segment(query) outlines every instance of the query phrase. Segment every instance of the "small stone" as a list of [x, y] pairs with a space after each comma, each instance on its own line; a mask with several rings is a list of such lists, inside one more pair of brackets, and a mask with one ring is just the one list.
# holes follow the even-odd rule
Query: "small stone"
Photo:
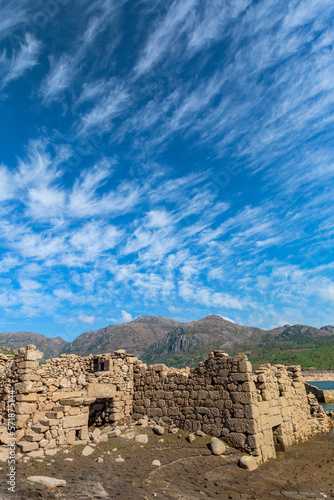
[[153, 460], [152, 465], [153, 466], [161, 467], [159, 466], [161, 466], [161, 462], [158, 460]]
[[199, 430], [198, 429], [195, 433], [196, 435], [201, 437], [205, 437], [206, 435], [203, 431]]
[[120, 429], [116, 429], [112, 431], [107, 433], [108, 437], [113, 438], [119, 436], [121, 434], [121, 430]]
[[91, 455], [94, 451], [94, 449], [90, 446], [86, 445], [82, 452], [83, 457], [84, 456], [88, 456]]
[[63, 460], [72, 462], [73, 460], [73, 458], [66, 458]]
[[53, 456], [60, 450], [56, 449], [47, 449], [49, 450], [45, 450], [45, 455], [48, 456]]
[[246, 469], [250, 471], [255, 470], [258, 466], [256, 461], [253, 457], [248, 455], [245, 455], [241, 457], [238, 463], [239, 467]]
[[159, 425], [155, 425], [152, 430], [153, 430], [154, 433], [158, 435], [163, 435], [165, 431], [164, 427]]
[[173, 434], [174, 435], [178, 433], [179, 429], [180, 428], [174, 427], [172, 428], [170, 428], [169, 432]]
[[103, 463], [104, 459], [102, 457], [98, 457], [96, 461], [99, 463]]
[[190, 433], [187, 438], [188, 442], [192, 443], [193, 442], [196, 440], [196, 437], [194, 433]]
[[119, 463], [123, 463], [124, 461], [125, 460], [121, 457], [119, 457], [115, 459], [115, 462]]
[[66, 481], [45, 476], [29, 476], [31, 477], [27, 477], [28, 481], [40, 484], [45, 486], [49, 488], [50, 489], [61, 486], [66, 486]]
[[223, 442], [219, 439], [215, 437], [213, 437], [210, 444], [212, 453], [215, 455], [221, 455], [225, 452], [226, 448], [225, 443]]
[[29, 456], [33, 458], [39, 458], [44, 456], [44, 452], [43, 449], [39, 449], [37, 450], [36, 450], [29, 452]]
[[136, 442], [144, 444], [148, 443], [148, 436], [145, 434], [140, 434], [136, 436], [135, 439]]
[[94, 439], [100, 438], [99, 437], [101, 433], [101, 430], [97, 428], [96, 427], [92, 433], [93, 440]]

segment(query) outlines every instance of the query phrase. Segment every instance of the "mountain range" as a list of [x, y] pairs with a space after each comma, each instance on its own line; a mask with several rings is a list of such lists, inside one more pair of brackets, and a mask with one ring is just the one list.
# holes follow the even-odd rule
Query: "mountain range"
[[168, 365], [179, 366], [195, 366], [213, 349], [222, 349], [231, 354], [241, 352], [246, 353], [255, 366], [262, 362], [283, 362], [287, 364], [300, 364], [304, 367], [315, 367], [325, 369], [334, 369], [334, 326], [328, 325], [319, 329], [304, 325], [287, 325], [270, 330], [263, 330], [259, 328], [239, 325], [231, 322], [218, 315], [209, 315], [199, 320], [187, 322], [182, 322], [159, 316], [141, 316], [132, 321], [118, 325], [111, 325], [95, 331], [84, 332], [72, 342], [67, 342], [60, 337], [51, 338], [32, 332], [8, 332], [0, 333], [0, 345], [15, 349], [31, 344], [36, 345], [44, 354], [44, 359], [58, 356], [62, 353], [74, 353], [82, 356], [113, 351], [122, 348], [149, 363], [163, 362]]

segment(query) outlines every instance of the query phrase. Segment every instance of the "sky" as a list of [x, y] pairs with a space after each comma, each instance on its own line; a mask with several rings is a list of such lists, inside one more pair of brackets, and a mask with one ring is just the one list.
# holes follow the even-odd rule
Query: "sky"
[[333, 273], [334, 219], [333, 198], [334, 140], [334, 5], [332, 0], [211, 0], [166, 0], [159, 2], [144, 0], [40, 0], [0, 0], [0, 331], [32, 331], [71, 340], [84, 331], [131, 320], [140, 315], [161, 315], [188, 322], [212, 313], [227, 317], [238, 323], [268, 329], [279, 325], [301, 323], [319, 327], [334, 322], [334, 277]]

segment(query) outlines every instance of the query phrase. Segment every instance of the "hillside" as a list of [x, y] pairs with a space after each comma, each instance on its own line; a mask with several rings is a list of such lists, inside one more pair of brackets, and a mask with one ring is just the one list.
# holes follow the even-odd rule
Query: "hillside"
[[206, 357], [209, 352], [216, 349], [226, 350], [229, 354], [246, 353], [255, 368], [262, 362], [293, 364], [300, 364], [303, 368], [314, 367], [325, 370], [334, 370], [334, 328], [330, 325], [318, 329], [304, 325], [287, 325], [267, 331], [258, 328], [239, 325], [226, 320], [218, 315], [209, 315], [202, 319], [185, 323], [159, 316], [140, 316], [131, 322], [118, 325], [110, 325], [99, 330], [82, 333], [71, 344], [59, 337], [51, 338], [32, 332], [0, 333], [0, 344], [16, 350], [31, 343], [44, 353], [44, 359], [58, 356], [62, 353], [73, 353], [83, 356], [112, 351], [123, 348], [148, 363], [164, 363], [174, 367], [195, 366]]
[[214, 349], [225, 349], [229, 354], [246, 353], [255, 368], [262, 362], [293, 364], [299, 364], [303, 367], [313, 367], [330, 370], [334, 369], [334, 335], [329, 327], [320, 329], [303, 325], [288, 325], [267, 331], [256, 328], [237, 325], [229, 322], [215, 315], [211, 315], [201, 320], [185, 324], [171, 332], [159, 343], [152, 344], [144, 356], [144, 360], [149, 363], [163, 362], [171, 366], [181, 367], [186, 366], [196, 366], [198, 362], [204, 359], [207, 353]]
[[138, 357], [142, 357], [149, 346], [153, 343], [161, 341], [170, 330], [182, 324], [175, 320], [158, 316], [140, 316], [131, 322], [118, 325], [110, 325], [105, 328], [94, 331], [86, 332], [80, 335], [71, 343], [66, 348], [65, 353], [73, 353], [85, 356], [91, 353], [95, 353], [112, 352], [120, 348], [124, 349]]
[[238, 325], [228, 321], [217, 315], [210, 315], [200, 320], [185, 323], [170, 332], [159, 342], [151, 345], [145, 354], [143, 358], [145, 362], [150, 363], [163, 362], [170, 365], [181, 366], [194, 366], [206, 356], [208, 352], [217, 349], [223, 349], [230, 353], [235, 351], [237, 346], [250, 345], [255, 345], [260, 342], [264, 333], [261, 329]]
[[44, 353], [43, 359], [45, 359], [58, 356], [60, 353], [64, 352], [68, 343], [60, 337], [56, 337], [50, 338], [43, 335], [34, 333], [34, 332], [21, 331], [19, 332], [4, 332], [0, 333], [0, 345], [7, 346], [12, 349], [16, 350], [21, 347], [25, 347], [29, 344], [33, 344], [37, 346], [40, 351]]

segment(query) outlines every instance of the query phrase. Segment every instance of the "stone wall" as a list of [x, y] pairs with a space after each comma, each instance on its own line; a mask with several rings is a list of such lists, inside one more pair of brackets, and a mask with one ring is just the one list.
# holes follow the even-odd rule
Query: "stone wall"
[[57, 447], [86, 443], [89, 425], [114, 424], [130, 416], [137, 420], [145, 415], [154, 420], [177, 426], [189, 432], [201, 431], [225, 439], [230, 445], [241, 448], [256, 457], [259, 463], [275, 456], [277, 450], [303, 440], [318, 430], [325, 429], [328, 424], [325, 414], [314, 399], [310, 406], [299, 366], [290, 367], [263, 365], [254, 373], [246, 356], [242, 355], [231, 357], [221, 350], [210, 353], [207, 360], [199, 364], [197, 368], [180, 370], [169, 368], [162, 364], [147, 366], [121, 349], [113, 354], [93, 355], [82, 358], [75, 355], [62, 355], [39, 365], [42, 354], [32, 345], [12, 356], [0, 356], [0, 382], [1, 404], [0, 444], [8, 444], [8, 435], [6, 423], [6, 402], [10, 390], [14, 389], [16, 401], [16, 438], [19, 449], [34, 456], [49, 454]]
[[328, 403], [334, 403], [334, 390], [329, 390], [319, 389], [319, 388], [308, 383], [305, 383], [305, 385], [307, 393], [311, 393], [315, 395], [315, 396], [319, 402]]
[[[310, 407], [304, 384], [302, 380], [300, 367], [296, 366], [291, 367], [263, 365], [253, 375], [251, 365], [245, 356], [230, 357], [222, 351], [214, 351], [204, 363], [199, 363], [198, 367], [187, 372], [170, 369], [163, 365], [147, 366], [139, 362], [135, 365], [134, 412], [133, 416], [136, 420], [146, 414], [151, 418], [173, 424], [191, 432], [199, 430], [215, 436], [222, 437], [231, 445], [245, 450], [257, 457], [260, 463], [276, 456], [276, 450], [284, 448], [305, 439], [317, 430], [320, 423], [311, 417]], [[321, 414], [325, 421], [326, 416]]]
[[[39, 361], [43, 355], [33, 346], [28, 346], [27, 349], [19, 349], [17, 355], [0, 359], [0, 391], [2, 395], [2, 416], [6, 416], [6, 402], [10, 389], [14, 389], [16, 402], [15, 406], [16, 418], [16, 438], [19, 449], [23, 452], [34, 452], [35, 456], [40, 452], [62, 446], [86, 443], [89, 420], [114, 423], [132, 414], [133, 388], [133, 363], [137, 359], [121, 350], [107, 355], [82, 357], [74, 355], [65, 355], [46, 361], [45, 365], [40, 365]], [[8, 444], [7, 427], [4, 420], [0, 429], [0, 444]], [[101, 398], [103, 398], [103, 412], [101, 406]]]

